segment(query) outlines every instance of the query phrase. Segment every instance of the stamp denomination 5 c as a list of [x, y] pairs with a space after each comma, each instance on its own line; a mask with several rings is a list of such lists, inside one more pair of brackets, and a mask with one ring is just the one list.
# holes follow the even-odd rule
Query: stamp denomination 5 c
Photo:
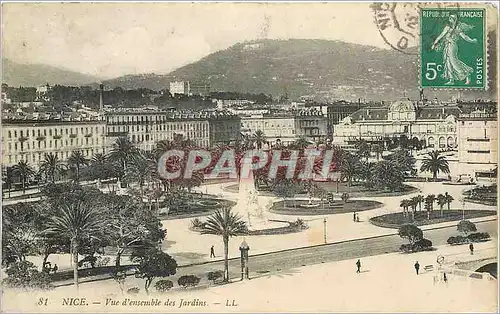
[[454, 7], [441, 9], [432, 8], [422, 8], [420, 15], [420, 67], [420, 83], [422, 88], [466, 88], [485, 89], [487, 80], [486, 73], [487, 67], [486, 63], [485, 22], [486, 18], [484, 9], [478, 9]]

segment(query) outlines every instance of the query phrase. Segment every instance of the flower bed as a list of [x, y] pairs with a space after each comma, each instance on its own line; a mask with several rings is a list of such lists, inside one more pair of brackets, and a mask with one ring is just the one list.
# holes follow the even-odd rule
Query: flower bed
[[270, 211], [275, 213], [287, 215], [317, 215], [338, 214], [363, 211], [378, 208], [383, 206], [383, 203], [370, 200], [351, 200], [346, 203], [337, 201], [330, 205], [325, 201], [324, 205], [320, 204], [314, 207], [306, 208], [301, 207], [301, 205], [307, 205], [309, 200], [296, 200], [296, 208], [293, 207], [293, 201], [286, 201], [286, 206], [284, 201], [275, 202], [271, 208]]

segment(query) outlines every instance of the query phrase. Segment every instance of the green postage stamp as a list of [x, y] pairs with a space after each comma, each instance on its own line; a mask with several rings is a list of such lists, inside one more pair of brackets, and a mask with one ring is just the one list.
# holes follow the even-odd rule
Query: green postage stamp
[[466, 88], [485, 89], [487, 85], [486, 68], [486, 49], [485, 22], [486, 18], [484, 9], [478, 9], [454, 7], [441, 9], [433, 8], [422, 8], [420, 15], [420, 83], [422, 88]]

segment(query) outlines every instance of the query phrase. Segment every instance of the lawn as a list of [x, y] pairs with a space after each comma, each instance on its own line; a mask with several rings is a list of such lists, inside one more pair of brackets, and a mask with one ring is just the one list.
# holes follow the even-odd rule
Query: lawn
[[498, 193], [497, 188], [497, 184], [489, 186], [481, 186], [475, 187], [463, 193], [465, 197], [465, 201], [473, 203], [477, 203], [492, 206], [497, 206], [497, 195]]
[[[287, 215], [315, 215], [336, 214], [340, 214], [354, 212], [359, 212], [374, 209], [383, 206], [383, 203], [369, 200], [350, 200], [346, 203], [339, 201], [334, 202], [330, 207], [326, 201], [323, 208], [320, 203], [319, 207], [309, 208], [305, 208], [298, 206], [304, 204], [308, 204], [309, 200], [295, 200], [296, 207], [294, 207], [294, 200], [287, 200], [286, 205], [284, 201], [279, 201], [274, 203], [270, 210], [272, 212]], [[318, 204], [318, 201], [314, 202]]]
[[[409, 217], [404, 217], [402, 212], [387, 214], [371, 218], [370, 223], [377, 226], [387, 228], [398, 228], [404, 224], [412, 223], [418, 226], [433, 224], [450, 221], [458, 221], [462, 220], [463, 216], [462, 210], [444, 210], [442, 218], [440, 210], [435, 210], [431, 212], [430, 219], [427, 219], [427, 211], [417, 211], [415, 214], [415, 219], [413, 220], [410, 213]], [[465, 219], [469, 219], [496, 215], [498, 212], [491, 210], [465, 210]]]
[[419, 189], [409, 185], [403, 185], [403, 188], [399, 191], [395, 191], [377, 190], [369, 189], [362, 185], [354, 183], [350, 186], [345, 182], [338, 183], [338, 191], [336, 182], [318, 182], [318, 186], [324, 189], [329, 192], [336, 193], [348, 193], [352, 197], [366, 197], [373, 196], [377, 197], [390, 196], [398, 196], [410, 194], [419, 192]]
[[160, 220], [167, 220], [189, 218], [210, 215], [217, 209], [221, 208], [225, 206], [234, 206], [236, 203], [232, 201], [222, 199], [214, 198], [205, 198], [197, 199], [191, 203], [189, 207], [185, 206], [180, 206], [173, 208], [166, 214], [162, 214], [160, 209]]

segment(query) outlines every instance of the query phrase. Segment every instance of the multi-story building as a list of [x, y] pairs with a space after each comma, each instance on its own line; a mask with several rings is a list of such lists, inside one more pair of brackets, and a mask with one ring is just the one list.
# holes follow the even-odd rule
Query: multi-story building
[[489, 113], [484, 110], [479, 110], [466, 114], [461, 114], [458, 118], [458, 157], [462, 172], [467, 172], [468, 175], [475, 176], [477, 172], [488, 171], [496, 167], [498, 163], [498, 125], [496, 113], [491, 112]]
[[84, 117], [78, 114], [63, 114], [23, 115], [3, 113], [2, 122], [2, 141], [3, 145], [2, 156], [2, 165], [7, 166], [11, 166], [22, 160], [27, 161], [31, 166], [37, 167], [44, 158], [45, 153], [52, 153], [59, 157], [60, 160], [66, 161], [73, 151], [82, 151], [85, 157], [90, 158], [93, 154], [105, 152], [105, 122], [99, 119], [90, 117]]
[[342, 101], [331, 104], [328, 104], [327, 109], [327, 134], [330, 138], [335, 132], [335, 128], [343, 119], [352, 114], [361, 108], [361, 103], [351, 103]]
[[190, 82], [188, 81], [173, 81], [175, 82], [170, 82], [169, 86], [169, 90], [172, 95], [181, 94], [186, 95], [190, 95]]
[[259, 130], [263, 132], [269, 144], [273, 145], [278, 141], [285, 145], [291, 143], [297, 139], [295, 131], [295, 118], [292, 114], [286, 113], [282, 113], [278, 114], [266, 114], [246, 116], [241, 117], [241, 133], [252, 136], [254, 134]]
[[210, 83], [206, 82], [189, 82], [188, 81], [190, 90], [189, 91], [189, 95], [193, 95], [208, 96], [210, 95]]
[[271, 113], [258, 115], [246, 116], [241, 118], [241, 127], [242, 133], [250, 135], [254, 134], [259, 130], [263, 132], [269, 144], [273, 145], [278, 141], [286, 145], [293, 142], [302, 136], [313, 142], [326, 138], [326, 119], [321, 112], [311, 108], [302, 110], [289, 112]]
[[394, 102], [388, 106], [378, 107], [367, 107], [359, 110], [342, 120], [336, 127], [333, 136], [333, 142], [339, 145], [343, 145], [351, 143], [359, 139], [363, 139], [369, 142], [386, 143], [388, 139], [404, 136], [409, 139], [417, 139], [427, 147], [431, 147], [443, 149], [449, 148], [453, 149], [457, 147], [457, 124], [456, 120], [461, 111], [455, 104], [430, 104], [422, 102], [416, 102], [405, 100]]
[[185, 138], [191, 140], [201, 147], [209, 147], [217, 143], [228, 143], [235, 140], [239, 133], [240, 117], [223, 112], [209, 112], [207, 111], [195, 112], [149, 111], [143, 110], [130, 110], [110, 111], [105, 114], [107, 133], [106, 131], [107, 145], [110, 146], [117, 138], [126, 136], [140, 148], [144, 150], [152, 150], [156, 146], [156, 142], [163, 140], [173, 141], [175, 135], [181, 135]]
[[323, 112], [314, 108], [308, 108], [310, 109], [299, 110], [295, 115], [295, 129], [298, 137], [302, 136], [309, 140], [313, 142], [317, 142], [326, 138], [327, 134], [327, 118], [323, 114]]

